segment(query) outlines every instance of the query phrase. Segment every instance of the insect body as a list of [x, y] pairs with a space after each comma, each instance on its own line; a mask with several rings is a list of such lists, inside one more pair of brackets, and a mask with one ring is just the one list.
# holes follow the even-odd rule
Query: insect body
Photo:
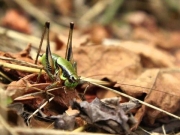
[[66, 87], [68, 87], [73, 88], [77, 86], [79, 82], [79, 77], [77, 75], [76, 71], [71, 63], [65, 59], [57, 55], [53, 54], [52, 55], [53, 65], [55, 69], [54, 74], [50, 74], [53, 73], [51, 66], [49, 66], [46, 60], [46, 54], [43, 54], [41, 58], [41, 62], [44, 67], [46, 68], [46, 72], [47, 72], [52, 81], [56, 81], [57, 78], [55, 77], [59, 77], [61, 80], [65, 81], [64, 83]]
[[46, 22], [45, 26], [45, 30], [47, 27], [48, 31], [47, 38], [47, 42], [46, 53], [45, 53], [42, 55], [41, 56], [40, 61], [44, 67], [45, 71], [46, 71], [50, 78], [50, 79], [55, 83], [51, 85], [54, 85], [57, 81], [61, 80], [64, 81], [64, 84], [66, 87], [73, 88], [77, 86], [79, 82], [80, 78], [77, 74], [76, 68], [76, 64], [72, 62], [72, 33], [74, 24], [72, 23], [70, 23], [70, 29], [68, 42], [66, 51], [66, 55], [65, 58], [63, 58], [55, 54], [51, 54], [51, 52], [49, 42], [49, 29], [50, 23], [48, 22]]

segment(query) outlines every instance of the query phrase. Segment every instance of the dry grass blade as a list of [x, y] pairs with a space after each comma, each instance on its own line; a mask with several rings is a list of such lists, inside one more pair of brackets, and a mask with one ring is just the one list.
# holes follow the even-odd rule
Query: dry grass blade
[[0, 75], [9, 81], [12, 82], [13, 80], [0, 71]]
[[[45, 15], [42, 11], [37, 8], [32, 5], [34, 4], [31, 4], [28, 0], [24, 0], [23, 2], [20, 0], [15, 0], [16, 3], [20, 6], [28, 13], [34, 17], [41, 23], [43, 24], [45, 22], [50, 19], [49, 17]], [[54, 31], [58, 32], [62, 30], [62, 27], [58, 24], [54, 22], [52, 22], [50, 23], [54, 26], [52, 27], [53, 31]], [[24, 6], [25, 5], [27, 6]]]
[[45, 102], [36, 110], [28, 117], [28, 120], [39, 111], [46, 105], [55, 98], [53, 97], [49, 98], [51, 99], [47, 99], [49, 100]]
[[0, 55], [0, 59], [3, 60], [14, 62], [20, 65], [22, 65], [35, 68], [39, 69], [43, 69], [43, 67], [42, 66], [38, 66], [38, 65], [27, 62], [15, 59], [5, 57], [1, 56]]
[[98, 1], [97, 4], [96, 4], [87, 12], [79, 19], [79, 22], [83, 22], [84, 20], [89, 21], [90, 21], [94, 18], [104, 10], [106, 9], [104, 8], [106, 8], [109, 3], [110, 5], [110, 1], [106, 0], [102, 1]]
[[[30, 35], [25, 34], [11, 30], [1, 27], [0, 28], [0, 34], [5, 34], [6, 36], [11, 38], [14, 39], [25, 42], [30, 43], [36, 48], [39, 48], [36, 46], [37, 42], [39, 42], [40, 39], [37, 37]], [[55, 43], [51, 41], [50, 40], [50, 44], [53, 46], [55, 46]], [[47, 45], [46, 44], [46, 40], [44, 44], [43, 42], [43, 46]], [[45, 48], [42, 49], [45, 50]], [[18, 46], [19, 48], [19, 45]], [[53, 48], [52, 49], [53, 51]]]
[[22, 66], [14, 64], [12, 64], [4, 62], [0, 62], [0, 66], [8, 68], [17, 70], [26, 72], [35, 73], [39, 73], [40, 71], [40, 67], [39, 69], [30, 67]]
[[92, 82], [103, 85], [109, 85], [110, 83], [106, 81], [99, 80], [85, 77], [81, 76], [80, 80], [81, 79], [83, 81], [90, 82], [91, 83]]
[[[22, 128], [18, 127], [20, 128], [13, 128], [14, 131], [20, 133], [22, 133], [28, 135], [40, 135], [38, 134], [45, 135], [68, 135], [66, 134], [71, 135], [107, 135], [109, 134], [97, 133], [83, 133], [77, 132], [79, 133], [75, 132], [71, 132], [58, 130], [47, 129], [43, 129], [37, 128], [39, 129], [33, 129], [33, 130], [29, 128]], [[1, 129], [0, 131], [1, 133]]]

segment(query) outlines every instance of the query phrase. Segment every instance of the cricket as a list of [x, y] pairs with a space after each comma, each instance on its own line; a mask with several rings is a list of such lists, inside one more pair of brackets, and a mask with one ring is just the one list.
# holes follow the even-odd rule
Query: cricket
[[[58, 79], [64, 81], [64, 85], [67, 87], [71, 88], [75, 88], [78, 85], [80, 78], [77, 74], [76, 67], [76, 63], [74, 62], [73, 64], [72, 55], [72, 38], [74, 23], [70, 23], [70, 28], [69, 37], [67, 45], [66, 53], [65, 58], [59, 56], [51, 53], [49, 41], [49, 30], [50, 24], [51, 23], [47, 22], [45, 24], [45, 33], [47, 28], [47, 40], [46, 53], [42, 54], [40, 57], [40, 61], [42, 64], [46, 72], [54, 83], [51, 85], [56, 85]], [[38, 53], [36, 58], [40, 55]], [[36, 64], [37, 59], [36, 59], [35, 64]], [[40, 51], [42, 49], [40, 48], [39, 48]], [[41, 45], [39, 46], [41, 47]]]

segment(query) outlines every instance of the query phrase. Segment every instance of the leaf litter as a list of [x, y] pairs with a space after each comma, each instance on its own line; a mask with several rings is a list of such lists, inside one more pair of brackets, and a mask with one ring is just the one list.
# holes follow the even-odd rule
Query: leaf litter
[[[137, 98], [143, 98], [145, 102], [149, 103], [165, 110], [172, 113], [178, 112], [179, 108], [180, 95], [179, 90], [179, 70], [175, 66], [174, 58], [168, 54], [164, 52], [154, 48], [160, 55], [165, 55], [166, 59], [158, 56], [159, 60], [155, 59], [156, 56], [149, 55], [148, 53], [142, 52], [143, 54], [148, 55], [149, 59], [150, 59], [149, 63], [146, 63], [147, 65], [152, 63], [159, 67], [171, 67], [168, 69], [161, 69], [157, 68], [151, 69], [144, 69], [140, 63], [141, 62], [139, 57], [131, 52], [128, 51], [123, 48], [119, 47], [89, 46], [85, 48], [81, 47], [74, 51], [74, 58], [75, 56], [79, 65], [78, 70], [79, 74], [84, 76], [95, 77], [101, 79], [106, 77], [112, 81], [116, 81], [117, 83], [114, 87], [120, 87], [124, 92]], [[147, 125], [153, 125], [158, 118], [164, 118], [164, 114], [158, 111], [152, 109], [143, 105], [136, 113], [135, 117], [138, 122], [137, 126], [142, 120], [143, 117], [147, 120], [144, 120]], [[104, 94], [105, 92], [100, 92], [101, 91], [98, 87], [95, 93], [100, 98], [106, 98], [109, 96], [118, 96], [114, 94], [111, 95], [109, 94]], [[122, 46], [128, 49], [133, 50], [129, 43], [123, 43], [119, 46]], [[148, 47], [142, 44], [139, 50], [140, 54], [142, 49]], [[127, 51], [128, 54], [123, 59], [123, 54]], [[131, 42], [138, 47], [138, 43], [134, 44], [136, 43]], [[117, 66], [121, 61], [121, 57], [123, 62]], [[98, 51], [103, 51], [100, 55]], [[121, 53], [116, 55], [116, 51]], [[135, 47], [137, 51], [139, 49]], [[99, 92], [102, 94], [99, 96]], [[113, 50], [111, 55], [111, 50]], [[145, 57], [140, 58], [142, 59]]]
[[[179, 92], [178, 88], [179, 80], [179, 71], [171, 69], [166, 71], [157, 68], [155, 69], [144, 69], [141, 63], [141, 57], [134, 53], [122, 47], [118, 46], [112, 47], [114, 46], [109, 47], [99, 45], [95, 46], [87, 46], [81, 47], [74, 49], [74, 57], [78, 64], [78, 74], [86, 77], [90, 77], [98, 79], [102, 79], [105, 78], [112, 82], [117, 82], [115, 86], [110, 86], [122, 91], [134, 97], [142, 99], [146, 102], [159, 107], [169, 112], [174, 113], [179, 110]], [[82, 106], [84, 103], [86, 107], [90, 105], [90, 109], [94, 110], [95, 105], [99, 105], [101, 111], [101, 106], [105, 107], [104, 106], [99, 99], [103, 99], [115, 97], [119, 95], [113, 94], [104, 94], [102, 89], [96, 87], [91, 90], [89, 87], [85, 96], [94, 95], [94, 99], [90, 104], [86, 101], [82, 101], [78, 103], [74, 101], [74, 103], [80, 112], [79, 116], [85, 119], [88, 124], [91, 124], [103, 129], [111, 133], [119, 133], [123, 131], [129, 132], [134, 125], [135, 124], [129, 125], [126, 120], [125, 123], [129, 127], [122, 125], [122, 130], [118, 129], [120, 121], [115, 121], [115, 118], [110, 120], [110, 121], [102, 119], [98, 122], [94, 121], [94, 116], [89, 119], [88, 112], [89, 111], [85, 111], [87, 116], [83, 116], [84, 112], [82, 114]], [[27, 73], [25, 74], [20, 71], [13, 71], [10, 75], [10, 76], [15, 74], [13, 72], [20, 72], [19, 74], [21, 79], [11, 83], [7, 89], [7, 93], [14, 99], [20, 96], [35, 92], [42, 91], [51, 83], [49, 79], [46, 74], [42, 74], [38, 83], [36, 81], [39, 74], [33, 74]], [[63, 121], [67, 124], [66, 119], [70, 124], [69, 119], [74, 120], [75, 116], [68, 116], [62, 113], [69, 107], [69, 103], [73, 98], [81, 100], [77, 93], [78, 91], [82, 92], [84, 89], [84, 87], [80, 88], [78, 85], [77, 91], [68, 90], [64, 90], [61, 86], [59, 90], [53, 91], [53, 95], [55, 95], [53, 102], [50, 102], [42, 111], [48, 115], [58, 115], [59, 113], [63, 114], [57, 118], [59, 120], [55, 123], [63, 123]], [[136, 121], [136, 128], [140, 123], [145, 121], [147, 125], [152, 125], [161, 117], [166, 117], [160, 111], [153, 110], [143, 105], [134, 112]], [[38, 108], [42, 103], [46, 97], [41, 94], [26, 98], [18, 101], [28, 105], [28, 107], [34, 110]], [[1, 53], [2, 56], [7, 56], [11, 58], [20, 59], [28, 62], [35, 63], [29, 56], [29, 50], [30, 46], [26, 50], [18, 54], [7, 54]], [[162, 64], [157, 66], [164, 67], [173, 67], [173, 60], [170, 64], [166, 62], [168, 64]], [[38, 122], [33, 118], [31, 123], [37, 123], [33, 126], [36, 126]], [[121, 103], [129, 100], [122, 97]], [[155, 57], [149, 57], [151, 64]], [[11, 71], [5, 71], [8, 69], [2, 67], [2, 70], [9, 73]], [[128, 119], [128, 114], [126, 117], [125, 111], [121, 111], [125, 114], [122, 115]], [[102, 121], [106, 121], [106, 125], [102, 125]], [[72, 130], [73, 128], [71, 126], [67, 130]], [[82, 118], [79, 123], [84, 123]], [[76, 120], [71, 123], [78, 123]], [[102, 117], [106, 118], [106, 115], [102, 115]], [[96, 114], [97, 111], [91, 111]], [[55, 119], [55, 117], [51, 117], [50, 119]], [[105, 112], [111, 111], [112, 108]], [[61, 130], [64, 125], [61, 125]], [[46, 126], [48, 124], [41, 124]], [[122, 85], [124, 84], [130, 84], [128, 85]], [[58, 108], [54, 107], [58, 105]], [[59, 127], [57, 124], [55, 126]]]

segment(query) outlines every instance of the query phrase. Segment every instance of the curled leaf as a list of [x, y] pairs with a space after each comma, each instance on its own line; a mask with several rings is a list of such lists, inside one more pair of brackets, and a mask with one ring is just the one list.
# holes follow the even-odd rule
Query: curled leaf
[[101, 101], [97, 98], [96, 98], [90, 103], [89, 103], [86, 101], [79, 103], [74, 100], [72, 104], [72, 108], [74, 109], [78, 109], [80, 112], [80, 117], [81, 117], [89, 124], [91, 124], [103, 129], [111, 133], [119, 133], [126, 132], [126, 133], [130, 132], [131, 125], [132, 123], [135, 124], [131, 121], [135, 121], [133, 117], [126, 115], [120, 104], [118, 104], [120, 98], [112, 99], [114, 101], [112, 101], [109, 100], [104, 102], [114, 103], [110, 105], [107, 105], [103, 102]]

